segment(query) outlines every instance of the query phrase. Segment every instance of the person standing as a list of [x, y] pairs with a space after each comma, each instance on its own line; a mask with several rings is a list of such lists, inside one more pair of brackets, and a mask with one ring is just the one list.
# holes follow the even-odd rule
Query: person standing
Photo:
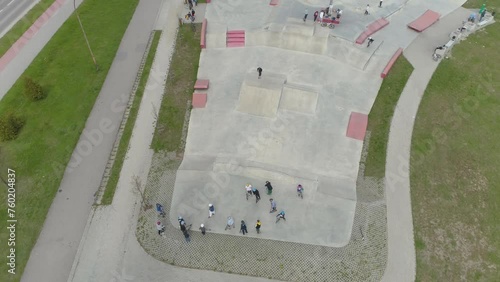
[[165, 230], [165, 226], [159, 221], [156, 222], [156, 226], [158, 233], [158, 235], [163, 235], [163, 234]]
[[480, 13], [480, 17], [479, 22], [481, 22], [485, 15], [486, 11], [485, 9]]
[[333, 3], [329, 5], [329, 14], [332, 15], [334, 11], [333, 7]]
[[259, 190], [255, 189], [257, 188], [252, 188], [252, 191], [256, 198], [256, 203], [261, 199]]
[[321, 10], [320, 15], [319, 13], [320, 23], [324, 22], [323, 21], [324, 13], [324, 10]]
[[341, 16], [343, 11], [340, 9], [338, 9], [337, 12], [337, 20], [339, 20]]
[[230, 216], [228, 216], [227, 220], [227, 224], [225, 228], [225, 230], [233, 228], [235, 228], [235, 226], [234, 219]]
[[248, 197], [253, 195], [252, 192], [252, 185], [249, 183], [247, 183], [245, 187], [247, 195], [246, 193], [246, 198], [248, 201]]
[[205, 235], [206, 233], [206, 229], [204, 225], [205, 224], [201, 224], [199, 230], [201, 231], [202, 235]]
[[262, 74], [263, 69], [260, 67], [257, 68], [258, 74], [258, 79], [260, 79]]
[[246, 223], [242, 220], [241, 219], [240, 231], [244, 236], [247, 232], [248, 234]]
[[272, 193], [273, 188], [270, 182], [268, 181], [267, 180], [265, 186], [267, 189], [267, 194], [269, 195], [273, 194]]
[[308, 11], [309, 10], [305, 9], [305, 14], [303, 20], [305, 23], [308, 15]]
[[207, 218], [211, 218], [214, 214], [215, 216], [215, 206], [214, 208], [213, 204], [209, 204], [209, 217]]
[[271, 206], [270, 214], [271, 213], [272, 213], [276, 211], [277, 211], [276, 205], [276, 201], [275, 200], [271, 198], [270, 200]]
[[370, 13], [369, 12], [370, 6], [371, 5], [367, 4], [364, 14], [365, 15], [369, 15]]
[[165, 213], [162, 205], [158, 203], [156, 205], [156, 210], [159, 216], [164, 217], [165, 217]]
[[314, 21], [315, 23], [318, 17], [319, 12], [317, 11], [315, 11], [314, 16]]
[[255, 227], [258, 234], [260, 234], [261, 223], [260, 220], [257, 220]]
[[379, 8], [381, 8], [383, 3], [383, 0], [380, 0], [379, 3]]

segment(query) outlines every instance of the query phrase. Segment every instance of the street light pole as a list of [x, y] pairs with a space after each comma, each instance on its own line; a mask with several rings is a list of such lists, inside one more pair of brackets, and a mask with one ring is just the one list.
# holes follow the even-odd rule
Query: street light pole
[[88, 48], [91, 55], [92, 59], [97, 71], [99, 70], [96, 60], [90, 45], [85, 31], [84, 29], [80, 18], [76, 7], [76, 0], [74, 0], [74, 10], [76, 14], [77, 18], [83, 34]]

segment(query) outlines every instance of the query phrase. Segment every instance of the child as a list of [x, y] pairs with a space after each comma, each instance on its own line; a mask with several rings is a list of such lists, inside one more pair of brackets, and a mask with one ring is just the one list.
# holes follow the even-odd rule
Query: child
[[261, 224], [260, 220], [257, 220], [256, 226], [255, 227], [258, 234], [260, 233]]

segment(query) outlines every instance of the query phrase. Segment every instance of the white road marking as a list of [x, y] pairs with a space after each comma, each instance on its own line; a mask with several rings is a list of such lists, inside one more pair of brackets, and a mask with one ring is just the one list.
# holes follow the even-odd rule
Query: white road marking
[[12, 0], [6, 5], [8, 6], [15, 1], [13, 0]]

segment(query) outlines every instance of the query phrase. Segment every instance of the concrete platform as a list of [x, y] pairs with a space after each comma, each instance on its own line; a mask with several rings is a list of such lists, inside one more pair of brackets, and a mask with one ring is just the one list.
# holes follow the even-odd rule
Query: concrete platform
[[259, 80], [256, 70], [247, 74], [241, 87], [238, 106], [237, 105], [237, 110], [243, 113], [246, 113], [264, 117], [275, 117], [277, 112], [278, 106], [280, 102], [281, 94], [283, 85], [287, 78], [283, 75], [269, 73], [265, 72]]
[[[240, 236], [237, 230], [224, 230], [226, 218], [230, 215], [238, 222], [243, 219], [247, 222], [251, 236], [258, 236], [262, 238], [336, 247], [347, 245], [351, 236], [356, 200], [356, 185], [362, 142], [345, 136], [351, 111], [369, 112], [375, 97], [381, 79], [377, 76], [330, 57], [267, 47], [247, 47], [239, 49], [206, 49], [201, 53], [199, 76], [210, 80], [209, 96], [211, 101], [203, 111], [192, 111], [183, 162], [177, 174], [170, 218], [173, 224], [177, 226], [176, 218], [180, 214], [195, 227], [204, 222], [214, 233], [225, 233]], [[265, 180], [272, 181], [274, 188], [273, 196], [278, 204], [278, 210], [285, 209], [288, 221], [275, 224], [275, 216], [269, 214], [270, 203], [264, 187]], [[251, 183], [260, 190], [262, 201], [245, 200], [245, 183]], [[297, 198], [295, 188], [299, 182], [305, 187], [305, 199]], [[263, 222], [262, 234], [256, 234], [252, 226], [258, 218]], [[208, 203], [213, 203], [217, 210], [216, 216], [208, 220]], [[258, 79], [257, 66], [263, 67], [262, 79]]]

